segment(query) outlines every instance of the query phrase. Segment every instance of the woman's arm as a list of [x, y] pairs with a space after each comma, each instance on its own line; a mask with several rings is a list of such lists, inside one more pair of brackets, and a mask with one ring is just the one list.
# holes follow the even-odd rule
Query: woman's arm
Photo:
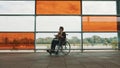
[[62, 35], [65, 40], [66, 37], [66, 33], [64, 31]]
[[66, 37], [66, 33], [64, 31], [62, 34], [58, 33], [59, 34], [55, 36], [58, 38], [62, 38], [65, 39]]

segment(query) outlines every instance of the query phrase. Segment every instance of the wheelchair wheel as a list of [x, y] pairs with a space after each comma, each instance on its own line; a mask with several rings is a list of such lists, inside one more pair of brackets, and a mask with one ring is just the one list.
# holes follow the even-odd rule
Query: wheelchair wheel
[[64, 55], [68, 55], [70, 52], [71, 46], [70, 48], [70, 44], [67, 40], [64, 45], [63, 44], [61, 50]]

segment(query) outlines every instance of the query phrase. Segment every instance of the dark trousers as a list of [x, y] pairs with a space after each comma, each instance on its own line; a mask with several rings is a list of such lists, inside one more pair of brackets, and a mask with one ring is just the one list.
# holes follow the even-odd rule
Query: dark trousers
[[54, 38], [52, 41], [51, 46], [51, 50], [55, 50], [56, 45], [59, 44], [59, 40], [58, 40]]
[[59, 40], [55, 38], [52, 40], [51, 46], [51, 50], [53, 50], [54, 52], [56, 45], [57, 45], [61, 46], [64, 41], [63, 39], [59, 39]]

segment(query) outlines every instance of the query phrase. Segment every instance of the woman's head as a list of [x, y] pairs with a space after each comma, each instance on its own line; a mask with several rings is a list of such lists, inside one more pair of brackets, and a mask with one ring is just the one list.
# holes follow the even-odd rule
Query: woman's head
[[63, 31], [64, 29], [61, 25], [59, 28], [59, 31]]

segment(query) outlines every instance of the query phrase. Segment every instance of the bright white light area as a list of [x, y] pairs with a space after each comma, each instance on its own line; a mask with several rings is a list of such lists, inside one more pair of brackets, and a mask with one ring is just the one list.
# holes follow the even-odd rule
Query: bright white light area
[[34, 31], [34, 16], [0, 16], [0, 31], [18, 31], [16, 32], [23, 31]]
[[64, 31], [81, 31], [81, 17], [77, 16], [38, 16], [37, 19], [37, 26], [36, 24], [37, 31], [58, 31], [60, 26], [63, 26], [64, 27]]
[[83, 14], [90, 14], [103, 15], [116, 15], [116, 1], [83, 1], [82, 4], [83, 12], [82, 10]]
[[0, 1], [0, 14], [34, 14], [35, 12], [34, 13], [35, 9], [35, 2], [33, 1]]

